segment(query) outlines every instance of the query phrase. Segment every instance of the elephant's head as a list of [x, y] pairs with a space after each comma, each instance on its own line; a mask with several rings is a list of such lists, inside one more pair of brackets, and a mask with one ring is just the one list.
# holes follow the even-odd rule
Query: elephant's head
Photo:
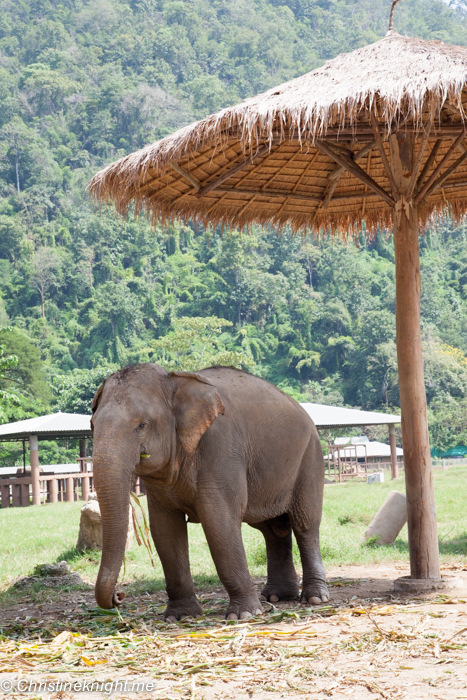
[[201, 438], [219, 414], [224, 414], [224, 405], [216, 389], [208, 379], [197, 373], [179, 372], [168, 372], [159, 366], [150, 364], [128, 366], [110, 376], [97, 391], [92, 404], [92, 426], [94, 434], [93, 464], [94, 480], [101, 512], [103, 531], [103, 551], [95, 590], [97, 604], [103, 608], [111, 608], [121, 602], [124, 596], [114, 590], [123, 559], [128, 522], [130, 490], [134, 475], [150, 476], [160, 482], [161, 486], [173, 483], [184, 460], [194, 454]]

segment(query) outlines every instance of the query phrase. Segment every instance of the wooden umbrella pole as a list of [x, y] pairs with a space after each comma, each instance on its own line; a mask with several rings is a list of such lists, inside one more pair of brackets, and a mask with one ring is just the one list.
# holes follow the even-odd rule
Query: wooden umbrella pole
[[390, 139], [391, 168], [399, 193], [393, 212], [396, 278], [396, 330], [398, 366], [407, 503], [411, 578], [416, 579], [432, 579], [440, 577], [436, 514], [427, 418], [427, 410], [421, 342], [420, 315], [420, 269], [418, 227], [418, 209], [412, 199], [406, 200], [405, 195], [414, 166], [414, 137], [393, 135]]

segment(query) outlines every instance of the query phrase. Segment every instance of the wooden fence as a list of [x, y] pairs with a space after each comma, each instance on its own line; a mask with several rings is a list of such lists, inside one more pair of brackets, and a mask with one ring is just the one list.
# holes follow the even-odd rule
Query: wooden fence
[[[80, 464], [80, 472], [57, 474], [47, 474], [39, 473], [39, 484], [40, 504], [63, 502], [73, 502], [79, 500], [87, 501], [93, 489], [92, 457], [82, 457], [77, 460]], [[0, 495], [2, 508], [15, 507], [26, 507], [33, 504], [33, 481], [32, 476], [18, 476], [0, 478]], [[135, 477], [131, 489], [138, 495], [145, 494], [145, 489], [139, 477]], [[92, 471], [87, 471], [90, 467]]]
[[[40, 503], [55, 503], [61, 501], [71, 502], [81, 499], [87, 501], [93, 486], [93, 472], [78, 472], [73, 474], [46, 475], [40, 474], [39, 478], [40, 490]], [[14, 507], [25, 507], [32, 504], [32, 477], [18, 477], [14, 478], [0, 478], [1, 502], [1, 508]]]

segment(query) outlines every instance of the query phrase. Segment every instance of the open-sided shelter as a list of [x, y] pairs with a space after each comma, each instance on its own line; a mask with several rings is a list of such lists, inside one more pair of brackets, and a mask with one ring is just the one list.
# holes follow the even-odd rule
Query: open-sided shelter
[[[397, 478], [399, 474], [399, 467], [397, 457], [402, 451], [396, 445], [395, 425], [401, 422], [400, 416], [356, 409], [309, 403], [301, 403], [301, 405], [312, 419], [323, 438], [323, 431], [328, 430], [387, 425], [389, 434], [389, 446], [384, 445], [385, 450], [384, 455], [390, 458], [392, 479]], [[337, 453], [337, 459], [340, 464], [340, 447]], [[356, 458], [358, 450], [353, 449], [353, 454]], [[335, 439], [334, 444], [338, 443], [339, 439]], [[328, 471], [330, 468], [330, 463], [328, 459]], [[335, 456], [331, 459], [335, 462]], [[346, 437], [343, 442], [347, 442]]]
[[[12, 505], [30, 505], [29, 485], [32, 485], [32, 505], [39, 505], [41, 501], [41, 480], [50, 484], [49, 495], [51, 502], [56, 502], [58, 498], [57, 475], [41, 475], [39, 469], [39, 441], [69, 438], [79, 438], [81, 472], [86, 472], [78, 478], [81, 483], [83, 500], [88, 500], [90, 480], [93, 475], [87, 471], [86, 442], [92, 435], [90, 416], [83, 414], [74, 414], [58, 412], [1, 425], [0, 426], [0, 442], [23, 441], [23, 459], [24, 475], [18, 475], [16, 479], [4, 478], [0, 469], [0, 491], [2, 507], [9, 507], [11, 497]], [[69, 473], [60, 475], [59, 479], [66, 480], [67, 500], [74, 500], [74, 482], [77, 478], [75, 474]], [[24, 457], [26, 440], [29, 442], [30, 456], [30, 476], [26, 474]]]
[[113, 201], [123, 215], [133, 203], [138, 211], [145, 209], [154, 220], [167, 220], [177, 217], [213, 224], [244, 226], [254, 222], [281, 227], [289, 224], [293, 231], [324, 231], [347, 237], [363, 228], [371, 238], [379, 227], [393, 228], [396, 264], [396, 326], [404, 456], [407, 492], [411, 576], [415, 579], [440, 579], [439, 558], [421, 345], [420, 310], [419, 232], [435, 212], [448, 207], [456, 219], [466, 211], [467, 185], [467, 48], [403, 37], [392, 29], [394, 0], [388, 34], [378, 42], [332, 60], [316, 70], [210, 116], [117, 161], [95, 175], [90, 185], [91, 195], [99, 202]]

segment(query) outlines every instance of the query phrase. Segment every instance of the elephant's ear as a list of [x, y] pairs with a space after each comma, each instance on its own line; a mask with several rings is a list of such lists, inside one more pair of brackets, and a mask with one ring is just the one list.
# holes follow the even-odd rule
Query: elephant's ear
[[101, 396], [104, 388], [105, 383], [105, 379], [96, 392], [91, 404], [91, 410], [92, 414], [91, 421], [91, 429], [93, 430], [94, 427], [93, 422], [93, 417], [98, 407]]
[[183, 448], [189, 456], [194, 453], [202, 436], [212, 424], [218, 415], [223, 415], [225, 409], [221, 398], [216, 388], [209, 379], [197, 373], [181, 372], [171, 372], [169, 376], [176, 387], [173, 401], [173, 405], [176, 422], [176, 429]]

